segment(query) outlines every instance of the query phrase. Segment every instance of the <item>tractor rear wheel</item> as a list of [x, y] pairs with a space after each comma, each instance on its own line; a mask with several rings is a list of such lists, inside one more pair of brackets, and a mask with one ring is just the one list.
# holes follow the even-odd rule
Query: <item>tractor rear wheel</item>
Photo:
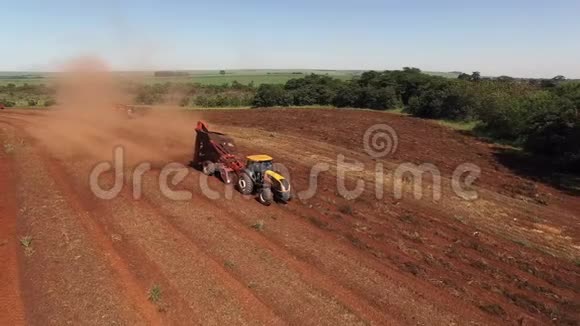
[[273, 194], [270, 188], [263, 188], [259, 195], [258, 199], [260, 203], [266, 206], [270, 206], [273, 200]]
[[211, 175], [215, 172], [216, 168], [214, 163], [210, 161], [204, 161], [202, 164], [202, 172], [206, 175]]
[[244, 195], [249, 195], [253, 192], [254, 184], [251, 178], [248, 174], [244, 173], [242, 173], [239, 177], [237, 184], [238, 186], [238, 190]]

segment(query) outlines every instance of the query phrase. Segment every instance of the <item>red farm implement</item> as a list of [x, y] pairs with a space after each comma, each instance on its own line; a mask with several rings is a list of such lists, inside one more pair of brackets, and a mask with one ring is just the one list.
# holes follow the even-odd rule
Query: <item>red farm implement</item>
[[218, 172], [223, 181], [227, 184], [232, 183], [237, 176], [244, 170], [245, 166], [244, 162], [238, 157], [236, 147], [233, 139], [221, 133], [209, 131], [204, 121], [198, 121], [196, 129], [196, 142], [194, 152], [194, 158], [193, 163], [196, 167], [201, 169], [205, 174], [210, 175]]
[[218, 174], [226, 184], [235, 183], [240, 192], [245, 195], [258, 194], [258, 200], [265, 205], [270, 205], [272, 201], [287, 202], [292, 199], [290, 183], [281, 173], [274, 171], [273, 158], [267, 155], [255, 155], [247, 156], [245, 163], [239, 156], [233, 139], [222, 133], [210, 131], [204, 121], [198, 121], [196, 129], [196, 139], [194, 151], [193, 166], [201, 170], [207, 175]]

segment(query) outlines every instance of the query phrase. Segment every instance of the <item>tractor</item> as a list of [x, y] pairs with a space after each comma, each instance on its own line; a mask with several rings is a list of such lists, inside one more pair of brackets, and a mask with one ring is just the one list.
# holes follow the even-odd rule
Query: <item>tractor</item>
[[206, 123], [199, 121], [196, 128], [196, 141], [192, 165], [207, 175], [218, 174], [224, 183], [228, 184], [235, 183], [239, 191], [245, 195], [257, 194], [259, 202], [268, 207], [273, 201], [286, 202], [292, 200], [291, 187], [287, 179], [279, 173], [274, 171], [273, 158], [267, 155], [247, 155], [245, 163], [239, 156], [233, 139], [224, 134], [208, 130]]
[[257, 193], [259, 202], [267, 206], [273, 201], [282, 202], [288, 202], [292, 199], [291, 188], [289, 183], [286, 178], [274, 170], [273, 161], [272, 157], [265, 155], [252, 155], [247, 157], [246, 167], [238, 177], [237, 187], [240, 192], [245, 195]]

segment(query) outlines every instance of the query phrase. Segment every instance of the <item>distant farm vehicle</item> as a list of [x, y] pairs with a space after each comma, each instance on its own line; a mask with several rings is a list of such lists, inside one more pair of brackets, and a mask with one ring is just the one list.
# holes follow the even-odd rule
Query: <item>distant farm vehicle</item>
[[206, 175], [218, 174], [224, 183], [228, 184], [235, 183], [239, 191], [245, 195], [257, 194], [259, 203], [268, 206], [274, 201], [287, 202], [292, 199], [290, 184], [286, 178], [274, 170], [272, 157], [265, 155], [251, 155], [246, 157], [246, 163], [238, 156], [236, 147], [233, 139], [226, 135], [221, 133], [209, 131], [205, 122], [199, 121], [196, 128], [196, 141], [194, 152], [193, 166], [199, 169]]
[[130, 105], [120, 104], [118, 104], [114, 106], [116, 110], [129, 119], [133, 119], [144, 116], [147, 112], [150, 109], [146, 107], [142, 107]]

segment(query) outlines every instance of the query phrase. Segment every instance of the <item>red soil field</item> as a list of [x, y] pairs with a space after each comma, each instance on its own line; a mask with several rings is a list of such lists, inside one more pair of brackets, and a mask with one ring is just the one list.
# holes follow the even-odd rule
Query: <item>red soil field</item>
[[[577, 325], [580, 321], [580, 201], [574, 191], [556, 186], [534, 171], [541, 170], [540, 162], [525, 163], [511, 157], [507, 150], [427, 121], [393, 114], [360, 110], [285, 109], [182, 111], [161, 108], [133, 120], [121, 115], [78, 117], [58, 111], [10, 110], [0, 112], [0, 192], [0, 287], [0, 324], [53, 324], [181, 324], [420, 325], [545, 325]], [[186, 164], [191, 160], [196, 120], [205, 119], [211, 129], [231, 135], [243, 154], [268, 154], [288, 168], [292, 185], [298, 194], [309, 188], [311, 167], [326, 162], [330, 169], [318, 175], [318, 188], [314, 197], [266, 207], [236, 192], [225, 198], [230, 189], [214, 176], [207, 181], [219, 198], [211, 199], [202, 192], [203, 174], [189, 167], [187, 178], [170, 188], [192, 192], [191, 200], [170, 201], [158, 187], [159, 173], [167, 162]], [[109, 200], [98, 199], [89, 188], [89, 173], [99, 162], [112, 160], [114, 146], [125, 148], [124, 186], [118, 196]], [[422, 186], [427, 195], [420, 199], [413, 198], [411, 185], [403, 181], [403, 198], [395, 197], [393, 172], [401, 163], [434, 164], [442, 174], [441, 198], [437, 201], [430, 195], [434, 178], [426, 178]], [[397, 151], [381, 158], [371, 158], [365, 151], [362, 140], [367, 129], [376, 124], [388, 124], [398, 133]], [[451, 191], [450, 179], [456, 167], [467, 162], [481, 167], [481, 174], [471, 189], [478, 192], [478, 200], [461, 200]], [[363, 195], [347, 201], [337, 190], [337, 155], [363, 164], [364, 170], [346, 174], [347, 188], [354, 188], [357, 180], [365, 182]], [[141, 162], [151, 162], [152, 169], [143, 175], [142, 196], [134, 200], [132, 170]], [[375, 196], [375, 167], [381, 163], [385, 174], [382, 199]], [[100, 181], [103, 186], [113, 186], [113, 174], [105, 172]]]

